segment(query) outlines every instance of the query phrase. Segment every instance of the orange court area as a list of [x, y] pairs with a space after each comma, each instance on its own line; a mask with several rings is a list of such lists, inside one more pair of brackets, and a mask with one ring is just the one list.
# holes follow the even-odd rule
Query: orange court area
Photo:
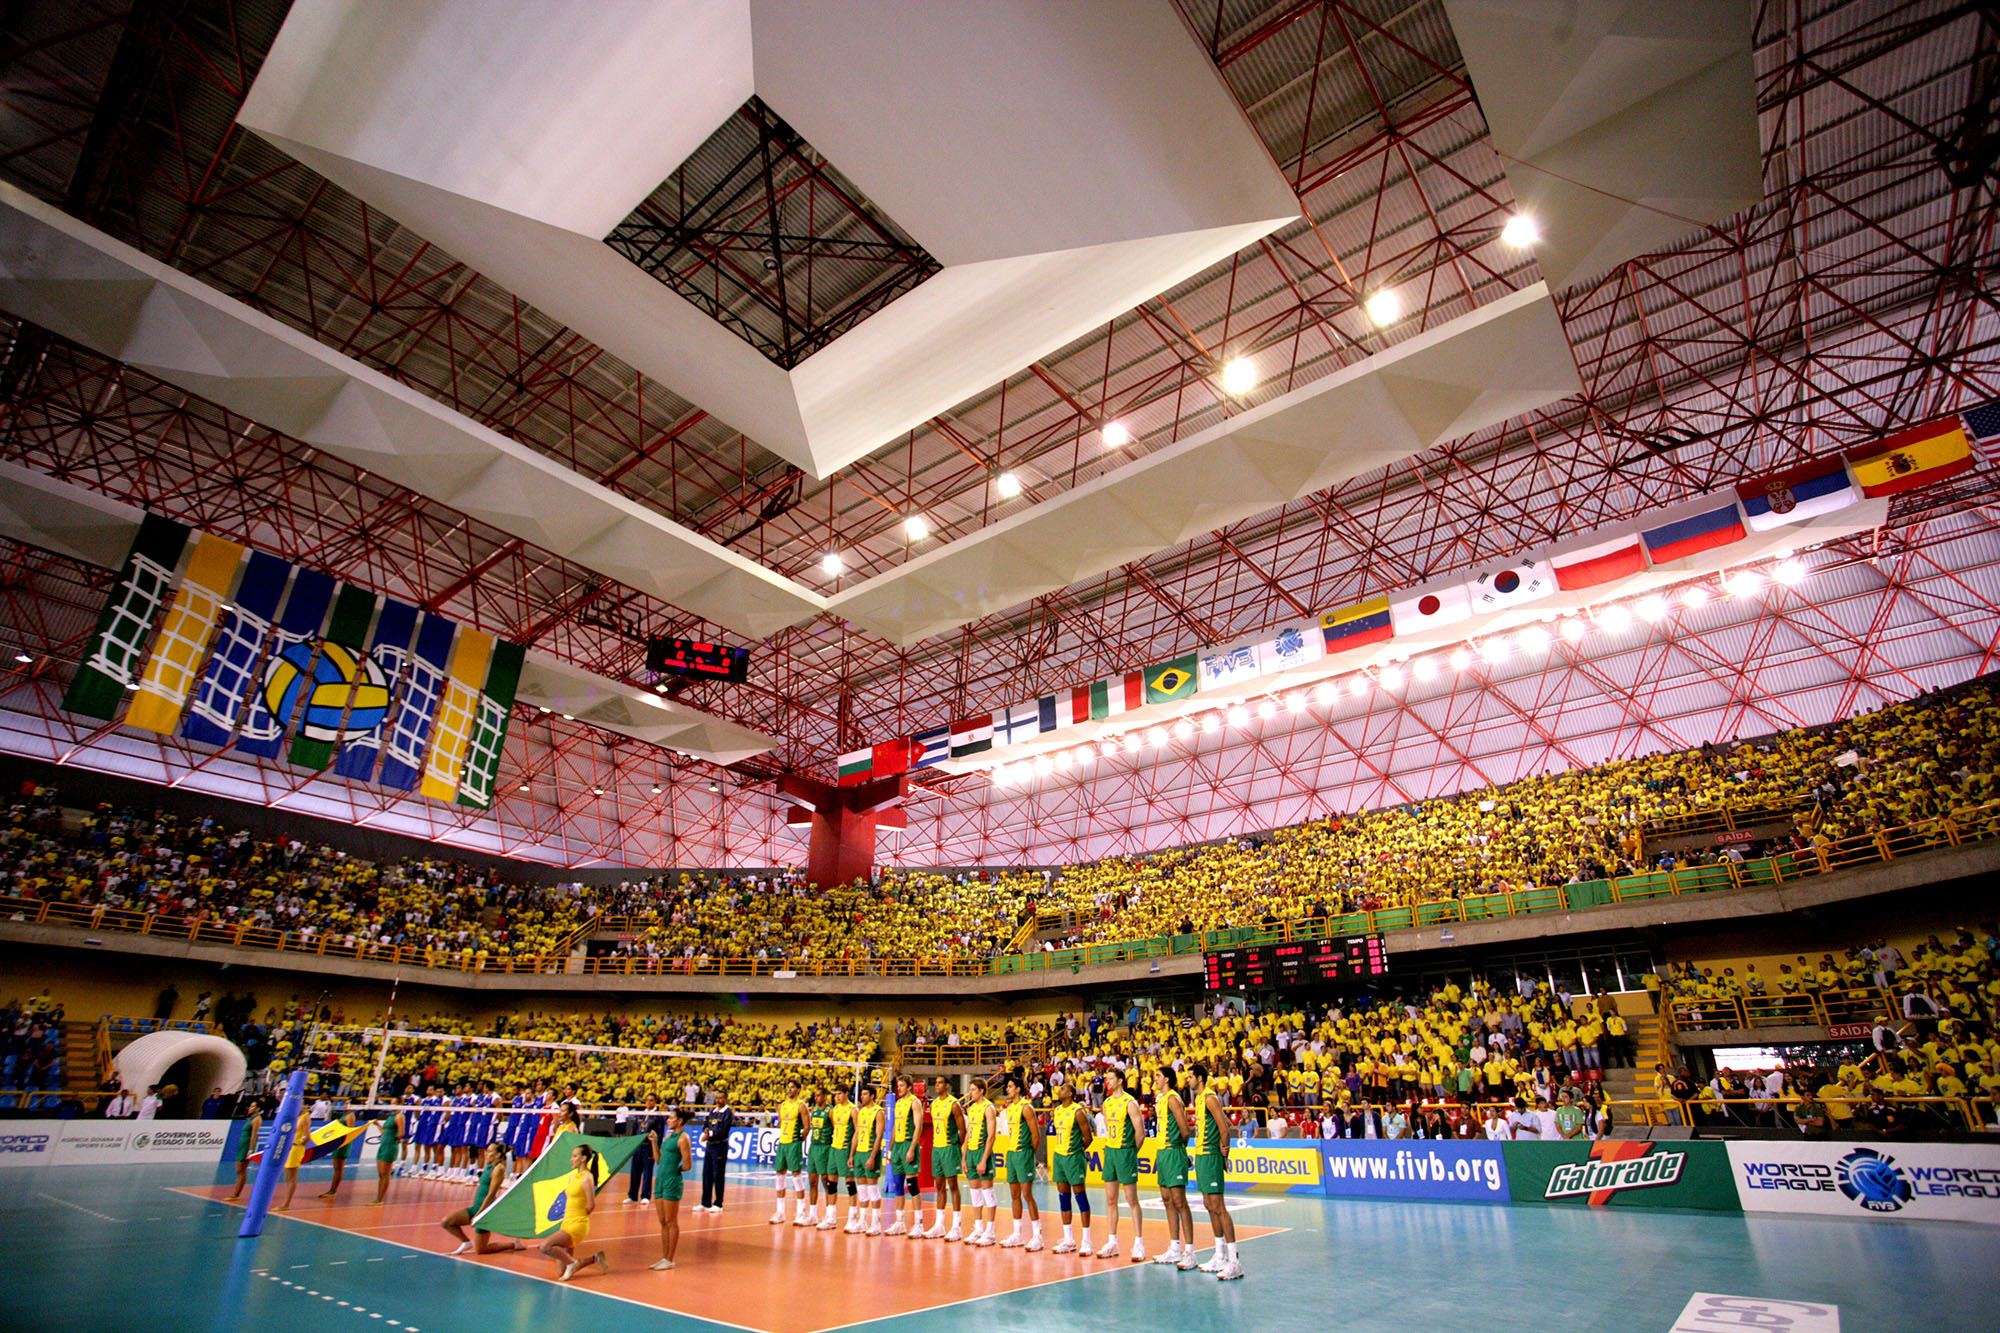
[[[721, 1215], [694, 1213], [691, 1201], [683, 1203], [676, 1270], [656, 1273], [647, 1267], [661, 1255], [654, 1205], [631, 1205], [615, 1190], [603, 1191], [585, 1251], [605, 1250], [610, 1272], [589, 1269], [567, 1284], [571, 1288], [763, 1333], [813, 1333], [1133, 1267], [1129, 1257], [1109, 1260], [926, 1240], [861, 1236], [769, 1223], [772, 1190], [731, 1185], [729, 1210]], [[389, 1244], [448, 1256], [457, 1243], [439, 1227], [439, 1219], [464, 1203], [471, 1192], [461, 1184], [398, 1179], [383, 1207], [372, 1205], [373, 1180], [350, 1183], [333, 1203], [307, 1196], [319, 1183], [305, 1180], [290, 1212], [272, 1211], [266, 1228], [302, 1221]], [[538, 1254], [538, 1242], [524, 1241], [523, 1251], [459, 1259], [555, 1284], [556, 1264]], [[1163, 1218], [1144, 1220], [1148, 1254], [1158, 1254], [1169, 1242]], [[229, 1186], [184, 1187], [180, 1193], [226, 1202]], [[1044, 1212], [1045, 1239], [1052, 1246], [1060, 1235], [1060, 1219], [1049, 1209]], [[1239, 1241], [1284, 1231], [1238, 1223]], [[1164, 1272], [1161, 1282], [1209, 1282], [1207, 1275]], [[1093, 1216], [1098, 1243], [1104, 1238], [1101, 1196]], [[1197, 1234], [1206, 1244], [1208, 1231], [1197, 1204]], [[1126, 1252], [1130, 1250], [1130, 1216], [1120, 1226]], [[1003, 1205], [998, 1226], [1010, 1225]]]

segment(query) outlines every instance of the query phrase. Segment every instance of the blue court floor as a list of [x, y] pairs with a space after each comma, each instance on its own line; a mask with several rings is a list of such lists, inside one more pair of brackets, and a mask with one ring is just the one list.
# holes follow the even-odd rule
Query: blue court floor
[[[1153, 1267], [1111, 1263], [1072, 1279], [851, 1327], [908, 1330], [1142, 1329], [1151, 1330], [1479, 1330], [1668, 1330], [1695, 1291], [1836, 1304], [1844, 1331], [2000, 1329], [2000, 1232], [1967, 1225], [1382, 1202], [1363, 1203], [1239, 1196], [1240, 1221], [1286, 1230], [1241, 1242], [1247, 1279], [1233, 1285]], [[503, 1269], [445, 1258], [449, 1240], [435, 1231], [394, 1244], [273, 1214], [261, 1240], [237, 1241], [241, 1209], [179, 1193], [173, 1187], [221, 1183], [223, 1176], [204, 1167], [74, 1168], [0, 1170], [0, 1224], [13, 1242], [13, 1261], [0, 1288], [0, 1327], [9, 1330], [362, 1330], [444, 1333], [614, 1328], [623, 1333], [729, 1327]], [[752, 1178], [737, 1193], [726, 1221], [760, 1222], [770, 1201]], [[701, 1282], [700, 1266], [684, 1249], [682, 1267], [660, 1281]], [[1044, 1257], [985, 1250], [979, 1260], [1027, 1264]], [[884, 1281], [916, 1256], [882, 1251]], [[318, 1189], [310, 1168], [301, 1183], [300, 1204]], [[797, 1299], [813, 1302], [808, 1278]]]

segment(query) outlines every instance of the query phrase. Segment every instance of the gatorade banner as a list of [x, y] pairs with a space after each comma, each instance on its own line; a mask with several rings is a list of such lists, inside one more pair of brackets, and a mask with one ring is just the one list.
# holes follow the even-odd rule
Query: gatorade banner
[[1726, 1149], [1740, 1203], [1744, 1211], [1792, 1213], [1900, 1221], [1946, 1220], [2000, 1225], [2000, 1145], [1886, 1142], [1866, 1145], [1850, 1142], [1730, 1142]]
[[282, 597], [293, 570], [291, 562], [254, 550], [246, 562], [233, 607], [225, 612], [214, 648], [200, 683], [182, 719], [181, 734], [188, 739], [217, 748], [228, 744], [257, 676], [258, 659], [271, 630]]
[[154, 626], [171, 593], [177, 567], [191, 532], [186, 526], [148, 513], [142, 522], [130, 553], [114, 582], [91, 643], [65, 695], [63, 709], [108, 721], [113, 718], [151, 639]]
[[1513, 1200], [1570, 1206], [1670, 1208], [1728, 1212], [1742, 1211], [1727, 1152], [1722, 1144], [1696, 1141], [1656, 1143], [1616, 1140], [1559, 1143], [1505, 1142], [1502, 1146], [1509, 1189]]

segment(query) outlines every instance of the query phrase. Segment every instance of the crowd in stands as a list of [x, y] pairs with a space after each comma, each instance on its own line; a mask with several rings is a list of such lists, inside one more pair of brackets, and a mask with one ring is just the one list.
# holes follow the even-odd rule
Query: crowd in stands
[[[1290, 921], [1602, 879], [1685, 862], [1680, 853], [1646, 854], [1643, 829], [1728, 807], [1793, 810], [1797, 829], [1782, 844], [1800, 850], [1860, 834], [1968, 815], [2000, 794], [2000, 697], [1987, 678], [1828, 726], [1632, 759], [1216, 843], [1042, 871], [991, 874], [901, 870], [826, 893], [810, 892], [799, 873], [673, 873], [616, 885], [519, 884], [463, 862], [429, 858], [376, 862], [288, 837], [259, 838], [212, 817], [106, 806], [66, 818], [52, 789], [27, 788], [0, 822], [0, 882], [12, 896], [267, 928], [309, 945], [321, 939], [368, 951], [417, 948], [430, 963], [465, 966], [550, 955], [593, 925], [615, 927], [614, 951], [646, 970], [702, 970], [728, 958], [781, 963], [876, 959], [971, 960], [1011, 951], [1036, 912], [1056, 914], [1073, 942], [1116, 940]], [[1700, 854], [1741, 858], [1742, 848]]]
[[[0, 1090], [58, 1092], [64, 1083], [62, 1069], [64, 1006], [45, 989], [37, 996], [10, 999], [0, 1010]], [[38, 1105], [50, 1099], [28, 1099], [29, 1105]]]

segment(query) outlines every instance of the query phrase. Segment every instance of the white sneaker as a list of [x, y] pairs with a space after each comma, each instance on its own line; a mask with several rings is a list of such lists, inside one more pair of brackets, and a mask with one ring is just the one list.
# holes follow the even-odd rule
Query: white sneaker
[[473, 1250], [473, 1242], [462, 1242], [456, 1249], [451, 1252], [454, 1256], [466, 1254]]
[[901, 1235], [908, 1234], [908, 1226], [900, 1219], [883, 1230], [882, 1235]]
[[863, 1230], [860, 1217], [853, 1217], [841, 1228], [844, 1233], [849, 1234], [858, 1234]]
[[999, 1242], [1001, 1248], [1019, 1248], [1024, 1246], [1026, 1242], [1018, 1232], [1014, 1232], [1007, 1238]]
[[982, 1234], [970, 1241], [969, 1243], [975, 1246], [982, 1247], [991, 1247], [995, 1246], [996, 1242], [993, 1237], [982, 1233]]
[[1218, 1280], [1227, 1281], [1242, 1279], [1245, 1275], [1243, 1268], [1239, 1261], [1232, 1259], [1216, 1274]]
[[815, 1229], [822, 1231], [832, 1230], [836, 1225], [834, 1218], [828, 1217], [817, 1223]]
[[1169, 1251], [1154, 1257], [1151, 1262], [1156, 1265], [1171, 1265], [1179, 1263], [1182, 1256], [1178, 1253]]
[[1053, 1253], [1060, 1254], [1076, 1253], [1079, 1249], [1073, 1240], [1065, 1239], [1053, 1247]]
[[1207, 1261], [1202, 1263], [1198, 1267], [1198, 1271], [1213, 1274], [1219, 1273], [1225, 1266], [1225, 1261], [1218, 1252]]
[[664, 1271], [673, 1269], [676, 1266], [674, 1261], [663, 1258], [649, 1265], [650, 1269], [656, 1271]]
[[1135, 1263], [1143, 1263], [1147, 1261], [1147, 1257], [1145, 1253], [1143, 1243], [1136, 1243], [1130, 1257], [1130, 1262]]
[[929, 1233], [919, 1227], [910, 1229], [907, 1233], [909, 1241], [920, 1241], [929, 1238]]
[[959, 1225], [954, 1224], [951, 1228], [942, 1238], [948, 1242], [957, 1242], [963, 1239]]
[[1041, 1252], [1044, 1248], [1043, 1241], [1038, 1237], [1031, 1237], [1024, 1247], [1025, 1252]]
[[1179, 1257], [1176, 1266], [1182, 1272], [1197, 1271], [1199, 1266], [1196, 1261], [1195, 1253], [1189, 1250]]
[[870, 1237], [878, 1237], [886, 1234], [884, 1229], [878, 1221], [869, 1226], [863, 1234]]
[[1102, 1259], [1111, 1259], [1119, 1257], [1119, 1248], [1115, 1238], [1106, 1241], [1104, 1245], [1096, 1252], [1096, 1257]]
[[773, 1225], [782, 1225], [786, 1220], [782, 1209], [769, 1218], [769, 1223]]
[[[925, 1239], [933, 1239], [945, 1237], [942, 1220], [934, 1222], [930, 1228], [921, 1233]], [[951, 1239], [957, 1239], [956, 1234]]]

